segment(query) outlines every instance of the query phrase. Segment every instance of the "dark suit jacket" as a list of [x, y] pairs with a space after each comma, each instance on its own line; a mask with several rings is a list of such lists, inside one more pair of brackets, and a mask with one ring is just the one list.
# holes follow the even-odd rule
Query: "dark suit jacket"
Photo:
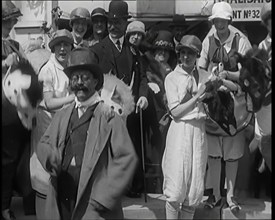
[[[71, 220], [82, 219], [97, 219], [92, 203], [94, 200], [110, 210], [112, 218], [122, 218], [122, 216], [116, 216], [116, 213], [122, 213], [120, 200], [121, 201], [123, 195], [129, 186], [137, 164], [137, 158], [131, 141], [126, 128], [125, 123], [119, 116], [115, 115], [115, 117], [110, 119], [104, 114], [104, 103], [99, 103], [95, 110], [88, 129], [86, 142], [81, 170], [76, 203]], [[69, 120], [75, 105], [74, 103], [56, 113], [51, 123], [45, 133], [40, 140], [37, 147], [37, 154], [38, 158], [45, 169], [49, 168], [53, 163], [60, 167], [61, 163], [61, 156], [63, 153], [65, 145], [65, 141]], [[48, 190], [46, 202], [46, 211], [48, 214], [48, 219], [60, 219], [56, 196], [56, 178], [51, 177], [51, 183]]]
[[124, 41], [121, 52], [119, 52], [113, 43], [107, 35], [102, 41], [95, 45], [91, 47], [91, 50], [96, 53], [99, 59], [99, 64], [103, 73], [109, 73], [110, 71], [120, 79], [122, 79], [129, 86], [132, 78], [133, 72], [135, 72], [133, 85], [132, 90], [136, 102], [141, 95], [147, 97], [148, 91], [147, 79], [145, 70], [147, 69], [143, 60], [139, 54], [135, 55], [132, 52], [129, 45], [126, 41], [126, 38]]

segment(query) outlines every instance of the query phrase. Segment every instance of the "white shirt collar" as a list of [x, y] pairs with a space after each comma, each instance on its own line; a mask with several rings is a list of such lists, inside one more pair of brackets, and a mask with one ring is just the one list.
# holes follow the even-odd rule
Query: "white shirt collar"
[[64, 68], [59, 62], [56, 58], [54, 53], [52, 53], [50, 57], [50, 59], [54, 64], [57, 68], [63, 71], [64, 69]]
[[176, 71], [182, 74], [190, 76], [193, 76], [193, 72], [197, 69], [197, 66], [195, 65], [191, 73], [192, 74], [187, 73], [181, 66], [183, 64], [178, 64], [175, 69], [174, 71]]
[[[232, 42], [233, 39], [235, 35], [233, 31], [229, 30], [230, 33], [228, 37], [222, 44], [227, 44], [228, 42]], [[220, 39], [217, 34], [217, 31], [214, 32], [214, 37], [220, 41]]]
[[118, 39], [120, 42], [121, 47], [122, 47], [124, 40], [124, 34], [121, 38], [117, 39], [112, 38], [110, 34], [109, 33], [109, 37], [112, 42], [113, 42], [116, 47], [117, 47], [117, 44], [116, 43]]
[[75, 104], [76, 102], [75, 108], [82, 107], [84, 108], [84, 111], [86, 111], [88, 107], [93, 105], [100, 101], [101, 101], [100, 94], [99, 96], [98, 92], [95, 92], [90, 98], [83, 102], [78, 101], [76, 96], [75, 100]]

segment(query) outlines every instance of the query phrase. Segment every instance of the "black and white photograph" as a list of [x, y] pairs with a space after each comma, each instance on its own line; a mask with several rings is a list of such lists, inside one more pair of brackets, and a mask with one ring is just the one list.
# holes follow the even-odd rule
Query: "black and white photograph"
[[2, 201], [1, 220], [35, 220], [190, 219], [272, 219], [272, 152], [271, 148], [272, 122], [272, 0], [87, 0], [83, 1], [63, 0], [34, 1], [2, 0], [2, 164], [1, 193]]

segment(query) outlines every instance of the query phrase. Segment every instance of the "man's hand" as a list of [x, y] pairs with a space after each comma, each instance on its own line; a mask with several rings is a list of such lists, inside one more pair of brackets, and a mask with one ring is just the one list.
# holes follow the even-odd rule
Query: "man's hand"
[[156, 94], [159, 92], [160, 92], [160, 90], [159, 86], [155, 83], [149, 82], [148, 85], [151, 90]]
[[139, 108], [143, 110], [145, 110], [148, 106], [148, 101], [146, 97], [142, 96], [138, 99], [136, 106], [136, 111], [134, 112], [138, 113], [139, 109]]
[[57, 177], [59, 172], [60, 172], [61, 162], [61, 158], [59, 154], [58, 150], [56, 150], [55, 153], [51, 154], [49, 158], [46, 163], [46, 168], [50, 175], [54, 177]]

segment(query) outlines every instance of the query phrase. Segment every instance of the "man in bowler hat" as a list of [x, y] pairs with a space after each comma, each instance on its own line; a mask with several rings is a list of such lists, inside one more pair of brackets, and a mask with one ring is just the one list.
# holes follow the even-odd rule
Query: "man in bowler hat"
[[[148, 91], [147, 81], [145, 69], [145, 65], [137, 54], [135, 54], [125, 36], [127, 25], [127, 19], [131, 17], [128, 12], [128, 5], [125, 1], [119, 0], [112, 0], [109, 5], [108, 18], [108, 23], [107, 23], [109, 35], [106, 37], [99, 43], [91, 47], [91, 50], [95, 52], [99, 58], [99, 64], [104, 74], [110, 72], [129, 85], [132, 90], [136, 105], [136, 111], [129, 115], [127, 119], [127, 128], [141, 162], [141, 141], [140, 134], [141, 136], [139, 114], [137, 114], [140, 109], [146, 109], [148, 105], [147, 95]], [[140, 163], [133, 181], [135, 189], [133, 188], [134, 194], [139, 193], [138, 197], [142, 191], [143, 180], [141, 163]]]
[[110, 109], [101, 101], [98, 91], [102, 88], [103, 82], [103, 75], [97, 63], [97, 56], [87, 48], [76, 48], [70, 54], [68, 61], [68, 66], [63, 71], [69, 76], [71, 88], [75, 94], [76, 98], [74, 102], [63, 109], [56, 113], [51, 123], [38, 144], [37, 155], [42, 165], [51, 174], [51, 182], [47, 196], [46, 209], [47, 219], [122, 219], [123, 215], [121, 203], [121, 199], [124, 193], [131, 181], [137, 162], [137, 158], [131, 140], [129, 136], [124, 122], [116, 113], [107, 110]]

